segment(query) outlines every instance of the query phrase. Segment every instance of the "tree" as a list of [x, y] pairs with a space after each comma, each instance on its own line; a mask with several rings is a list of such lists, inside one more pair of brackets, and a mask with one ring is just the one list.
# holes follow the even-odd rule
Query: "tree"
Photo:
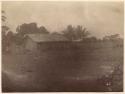
[[62, 31], [63, 35], [70, 40], [73, 40], [74, 39], [74, 35], [73, 37], [74, 33], [73, 35], [74, 31], [74, 27], [73, 29], [72, 25], [68, 25], [66, 29], [67, 30]]
[[44, 26], [40, 26], [42, 27], [39, 27], [38, 31], [39, 29], [39, 33], [45, 34], [49, 34], [49, 32]]
[[65, 30], [62, 32], [64, 36], [68, 38], [70, 40], [82, 40], [87, 37], [88, 37], [89, 33], [86, 28], [83, 28], [83, 27], [79, 25], [75, 28], [71, 25], [68, 25], [66, 29], [67, 30]]
[[5, 11], [2, 10], [2, 38], [4, 38], [6, 33], [9, 29], [9, 27], [5, 24], [6, 20], [7, 19], [5, 15]]
[[37, 24], [35, 23], [31, 23], [27, 24], [25, 23], [21, 25], [16, 28], [16, 32], [21, 35], [24, 36], [26, 34], [37, 33], [38, 31]]
[[7, 40], [8, 36], [6, 35], [9, 29], [9, 28], [6, 23], [7, 17], [5, 15], [5, 11], [2, 10], [2, 51], [5, 52], [7, 47], [8, 47], [7, 43], [8, 45]]
[[6, 20], [7, 19], [5, 15], [5, 11], [2, 10], [2, 21], [5, 22]]
[[6, 34], [6, 39], [8, 47], [9, 46], [12, 44], [13, 40], [13, 38], [14, 36], [12, 31], [10, 31]]
[[75, 30], [76, 35], [75, 33], [76, 39], [82, 40], [88, 36], [89, 34], [89, 33], [86, 28], [81, 27], [83, 26], [78, 25]]
[[120, 35], [118, 34], [113, 34], [115, 35], [106, 36], [102, 39], [105, 41], [106, 40], [110, 40], [111, 41], [120, 39]]
[[16, 32], [22, 36], [24, 36], [26, 34], [41, 33], [44, 34], [48, 34], [49, 33], [47, 29], [43, 26], [42, 26], [39, 28], [38, 28], [36, 23], [31, 23], [27, 24], [25, 23], [21, 25], [16, 28]]

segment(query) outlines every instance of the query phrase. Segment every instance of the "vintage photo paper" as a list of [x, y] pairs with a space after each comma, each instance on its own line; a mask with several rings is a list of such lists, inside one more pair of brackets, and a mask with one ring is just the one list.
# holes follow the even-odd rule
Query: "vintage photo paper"
[[124, 1], [90, 1], [39, 1], [2, 1], [1, 14], [1, 22], [2, 52], [2, 88], [2, 92], [7, 93], [20, 92], [123, 92], [123, 50], [124, 28]]

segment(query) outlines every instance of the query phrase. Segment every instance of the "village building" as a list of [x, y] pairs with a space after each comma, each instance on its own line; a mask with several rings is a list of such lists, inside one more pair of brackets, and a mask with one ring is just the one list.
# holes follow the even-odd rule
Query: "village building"
[[68, 39], [61, 35], [57, 35], [47, 34], [26, 34], [25, 36], [24, 47], [26, 50], [34, 52], [41, 51], [41, 50], [44, 51], [42, 50], [54, 49], [58, 49], [63, 47], [66, 46], [66, 43], [69, 42]]

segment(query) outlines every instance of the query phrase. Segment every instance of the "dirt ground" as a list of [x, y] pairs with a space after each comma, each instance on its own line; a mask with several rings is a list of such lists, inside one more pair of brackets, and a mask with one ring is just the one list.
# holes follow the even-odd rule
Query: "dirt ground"
[[91, 91], [97, 91], [95, 92], [102, 91], [107, 91], [107, 89], [96, 82], [96, 79], [104, 75], [112, 73], [113, 69], [113, 67], [120, 63], [123, 64], [123, 47], [111, 47], [107, 48], [99, 48], [84, 50], [77, 50], [76, 52], [66, 51], [61, 51], [57, 52], [51, 51], [52, 52], [47, 51], [40, 54], [24, 53], [20, 54], [16, 53], [7, 53], [2, 55], [2, 83], [3, 91], [6, 92], [28, 92], [35, 91], [33, 92], [48, 91], [64, 91], [62, 92], [69, 91]]

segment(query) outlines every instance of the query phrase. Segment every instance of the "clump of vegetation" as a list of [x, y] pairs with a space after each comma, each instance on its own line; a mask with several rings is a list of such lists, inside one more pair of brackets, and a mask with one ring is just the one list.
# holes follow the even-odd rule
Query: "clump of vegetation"
[[112, 75], [112, 87], [111, 85], [112, 91], [123, 91], [123, 64], [120, 64], [116, 66]]
[[112, 41], [115, 41], [119, 39], [121, 39], [119, 34], [112, 34], [114, 35], [105, 36], [103, 39], [103, 41], [110, 41], [108, 40]]
[[124, 91], [123, 90], [123, 64], [122, 63], [118, 64], [120, 65], [114, 66], [114, 69], [112, 73], [108, 75], [107, 74], [98, 79], [99, 81], [99, 82], [103, 83], [101, 84], [107, 88], [107, 91], [120, 92]]
[[67, 38], [72, 41], [73, 40], [83, 40], [83, 39], [88, 37], [90, 33], [89, 32], [87, 29], [82, 27], [83, 26], [78, 25], [76, 28], [71, 25], [68, 25], [66, 29], [62, 31], [62, 35], [66, 37]]
[[2, 11], [2, 23], [3, 21], [2, 28], [2, 52], [5, 52], [9, 50], [9, 48], [11, 45], [13, 41], [13, 33], [7, 25], [7, 21], [6, 23], [7, 17], [5, 15], [5, 11]]

